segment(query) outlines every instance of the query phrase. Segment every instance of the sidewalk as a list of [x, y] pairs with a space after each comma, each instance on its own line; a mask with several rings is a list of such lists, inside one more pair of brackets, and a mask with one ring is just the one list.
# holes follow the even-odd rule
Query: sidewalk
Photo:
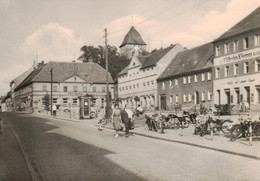
[[[249, 141], [245, 139], [240, 139], [234, 142], [230, 142], [228, 136], [221, 133], [215, 135], [212, 141], [209, 134], [202, 137], [193, 134], [195, 125], [191, 124], [188, 128], [184, 129], [184, 136], [182, 136], [182, 129], [165, 129], [165, 133], [163, 134], [151, 131], [145, 129], [143, 122], [137, 122], [135, 129], [130, 131], [134, 134], [151, 138], [178, 143], [189, 145], [222, 152], [232, 154], [246, 157], [260, 160], [260, 141], [253, 141], [253, 146], [249, 146]], [[98, 128], [97, 119], [89, 119], [81, 120], [55, 117], [54, 119], [60, 119], [68, 121], [78, 122], [84, 125], [90, 125], [88, 124], [94, 125]], [[113, 129], [113, 124], [109, 123], [103, 127], [106, 129]], [[53, 118], [53, 117], [45, 115], [33, 114], [34, 115], [38, 115], [42, 117], [46, 117]]]

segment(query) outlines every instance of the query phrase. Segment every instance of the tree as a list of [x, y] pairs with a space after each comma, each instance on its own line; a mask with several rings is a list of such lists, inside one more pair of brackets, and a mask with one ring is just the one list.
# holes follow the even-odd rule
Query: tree
[[[124, 55], [120, 54], [115, 46], [112, 46], [108, 45], [108, 68], [111, 75], [114, 80], [116, 79], [118, 73], [124, 69], [130, 62], [130, 60]], [[82, 54], [78, 59], [79, 60], [85, 62], [89, 62], [90, 59], [92, 59], [94, 63], [97, 63], [104, 68], [105, 68], [105, 48], [102, 46], [95, 47], [93, 46], [86, 46], [86, 45], [81, 48]]]
[[47, 94], [43, 97], [43, 101], [44, 99], [45, 101], [44, 109], [48, 111], [50, 111], [50, 102], [51, 104], [50, 100], [51, 102], [49, 94], [45, 93]]

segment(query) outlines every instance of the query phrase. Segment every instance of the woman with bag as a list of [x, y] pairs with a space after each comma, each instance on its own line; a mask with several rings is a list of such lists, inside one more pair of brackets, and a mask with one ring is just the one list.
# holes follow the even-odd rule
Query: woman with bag
[[121, 110], [120, 110], [118, 105], [116, 104], [112, 113], [112, 121], [115, 131], [115, 137], [118, 137], [119, 136], [118, 131], [122, 129], [121, 120]]

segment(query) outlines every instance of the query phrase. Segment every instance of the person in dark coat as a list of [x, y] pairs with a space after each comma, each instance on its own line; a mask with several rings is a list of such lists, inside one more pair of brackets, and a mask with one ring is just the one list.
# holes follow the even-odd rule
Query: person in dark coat
[[129, 132], [131, 125], [131, 119], [129, 117], [128, 112], [127, 114], [126, 109], [128, 109], [128, 105], [126, 103], [125, 107], [121, 112], [121, 117], [122, 121], [125, 125], [125, 137], [128, 137], [129, 136]]

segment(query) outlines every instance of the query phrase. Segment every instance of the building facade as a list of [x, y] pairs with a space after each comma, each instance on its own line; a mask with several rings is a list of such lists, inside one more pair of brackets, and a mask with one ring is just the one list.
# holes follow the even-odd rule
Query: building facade
[[202, 105], [209, 107], [213, 105], [213, 73], [212, 75], [213, 57], [214, 51], [212, 43], [208, 43], [198, 47], [180, 52], [176, 56], [165, 70], [160, 76], [157, 80], [158, 84], [159, 106], [161, 110], [168, 110], [183, 109], [183, 110], [198, 109]]
[[129, 59], [132, 58], [135, 51], [138, 50], [139, 52], [146, 51], [146, 48], [147, 44], [146, 44], [137, 30], [132, 26], [129, 31], [125, 36], [122, 43], [121, 44], [119, 48], [120, 48], [120, 53], [121, 53], [127, 56]]
[[[62, 62], [50, 62], [46, 64], [41, 64], [18, 86], [15, 90], [15, 98], [18, 103], [16, 104], [27, 109], [30, 108], [41, 110], [45, 108], [46, 102], [47, 97], [50, 97], [51, 93], [51, 77], [50, 70], [53, 69], [53, 81], [52, 86], [53, 104], [55, 104], [62, 109], [67, 109], [72, 106], [73, 107], [79, 107], [79, 97], [81, 96], [92, 95], [92, 105], [96, 107], [100, 107], [105, 105], [106, 91], [106, 71], [102, 67], [95, 63], [84, 63]], [[113, 81], [111, 75], [109, 75], [109, 89], [112, 100], [114, 95], [114, 88]]]
[[176, 44], [164, 49], [159, 50], [146, 56], [139, 56], [138, 57], [136, 53], [131, 60], [130, 64], [123, 70], [118, 74], [118, 94], [120, 101], [122, 105], [129, 104], [135, 109], [139, 104], [144, 107], [148, 109], [152, 106], [158, 106], [157, 91], [157, 84], [156, 80], [163, 71], [168, 65], [172, 59], [176, 56], [176, 54], [183, 50], [183, 46]]
[[214, 41], [215, 50], [214, 65], [215, 76], [214, 85], [214, 102], [217, 104], [226, 104], [237, 105], [244, 101], [248, 102], [253, 109], [255, 107], [259, 109], [260, 97], [260, 8], [257, 9]]

